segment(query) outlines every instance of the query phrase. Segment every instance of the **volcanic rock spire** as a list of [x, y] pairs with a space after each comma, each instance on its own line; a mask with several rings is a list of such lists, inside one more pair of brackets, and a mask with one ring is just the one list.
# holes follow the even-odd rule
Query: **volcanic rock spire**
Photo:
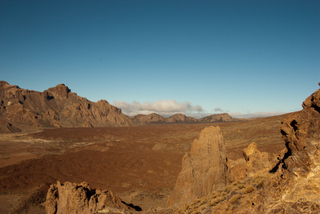
[[227, 182], [227, 163], [223, 138], [219, 127], [210, 126], [201, 131], [199, 138], [194, 140], [191, 148], [191, 152], [183, 157], [182, 164], [182, 169], [178, 177], [174, 191], [168, 202], [168, 206], [177, 205], [182, 205], [191, 201], [196, 198], [206, 196], [214, 190], [225, 186]]

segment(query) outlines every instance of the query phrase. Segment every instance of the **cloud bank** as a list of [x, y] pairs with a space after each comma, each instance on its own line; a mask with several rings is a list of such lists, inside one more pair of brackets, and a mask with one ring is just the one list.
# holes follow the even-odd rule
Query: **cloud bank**
[[189, 101], [183, 102], [178, 102], [175, 100], [160, 100], [153, 102], [146, 102], [142, 103], [135, 101], [131, 103], [124, 101], [113, 101], [113, 105], [121, 109], [123, 113], [129, 116], [134, 116], [140, 114], [149, 115], [147, 114], [155, 113], [165, 117], [171, 116], [177, 113], [181, 113], [189, 116], [197, 118], [202, 118], [214, 114], [227, 113], [231, 116], [235, 118], [249, 118], [266, 117], [278, 115], [285, 114], [285, 112], [272, 111], [268, 112], [256, 112], [250, 113], [230, 112], [226, 110], [219, 107], [213, 109], [213, 112], [208, 112], [199, 105], [192, 105]]
[[203, 113], [204, 109], [199, 105], [191, 105], [191, 103], [186, 101], [187, 102], [178, 102], [174, 100], [158, 100], [160, 101], [150, 102], [146, 102], [142, 103], [134, 101], [135, 102], [129, 103], [125, 101], [113, 101], [113, 105], [114, 105], [119, 108], [121, 108], [123, 113], [129, 116], [134, 116], [139, 114], [143, 114], [148, 115], [146, 114], [156, 113], [163, 116], [170, 116], [177, 113], [180, 113], [189, 115]]
[[260, 112], [248, 113], [244, 114], [239, 112], [237, 112], [230, 113], [228, 114], [235, 118], [249, 118], [266, 117], [274, 116], [278, 115], [285, 114], [285, 112], [271, 111], [273, 112]]

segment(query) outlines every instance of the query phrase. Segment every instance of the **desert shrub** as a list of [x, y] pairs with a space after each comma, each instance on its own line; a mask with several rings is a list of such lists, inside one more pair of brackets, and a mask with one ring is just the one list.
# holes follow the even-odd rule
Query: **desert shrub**
[[254, 191], [256, 189], [251, 185], [250, 185], [246, 187], [243, 191], [245, 194], [249, 193]]
[[237, 195], [232, 196], [230, 200], [229, 199], [229, 203], [234, 204], [237, 200], [241, 198], [241, 195], [239, 194], [235, 194]]

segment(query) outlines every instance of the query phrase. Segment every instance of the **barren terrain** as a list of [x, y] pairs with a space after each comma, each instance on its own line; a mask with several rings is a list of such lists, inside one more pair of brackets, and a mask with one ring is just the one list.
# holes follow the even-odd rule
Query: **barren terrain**
[[[153, 124], [131, 127], [76, 128], [68, 128], [46, 129], [34, 133], [4, 134], [0, 135], [0, 213], [6, 213], [14, 207], [22, 206], [25, 196], [36, 189], [49, 185], [58, 181], [85, 182], [89, 183], [90, 187], [111, 190], [120, 196], [125, 202], [140, 206], [143, 211], [160, 207], [164, 207], [170, 193], [175, 185], [176, 179], [181, 169], [181, 160], [184, 154], [189, 151], [193, 140], [199, 137], [200, 131], [207, 126], [220, 126], [226, 144], [227, 156], [230, 160], [242, 157], [242, 150], [252, 142], [256, 142], [260, 151], [276, 153], [285, 147], [280, 135], [280, 125], [285, 115], [234, 122], [185, 124]], [[30, 209], [29, 213], [44, 213], [44, 209], [38, 208]]]

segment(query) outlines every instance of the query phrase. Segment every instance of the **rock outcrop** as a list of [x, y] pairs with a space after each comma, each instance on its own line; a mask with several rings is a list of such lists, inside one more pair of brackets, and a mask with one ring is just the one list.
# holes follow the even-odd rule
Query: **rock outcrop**
[[134, 208], [124, 203], [119, 197], [115, 195], [110, 191], [92, 190], [86, 182], [78, 184], [67, 182], [63, 184], [57, 181], [57, 184], [51, 185], [48, 191], [46, 199], [46, 214], [73, 214], [71, 213], [83, 214], [108, 213], [123, 213], [124, 210], [134, 210]]
[[169, 197], [168, 206], [180, 206], [193, 200], [200, 197], [206, 196], [214, 190], [224, 187], [228, 181], [227, 162], [226, 157], [223, 137], [220, 131], [220, 127], [207, 127], [201, 131], [198, 141], [196, 138], [194, 141], [191, 148], [191, 152], [184, 156], [182, 162], [182, 169], [177, 179], [173, 194]]
[[18, 86], [13, 86], [4, 81], [0, 81], [0, 118], [6, 121], [11, 125], [19, 128], [20, 125], [24, 125], [40, 127], [92, 127], [115, 126], [127, 126], [133, 124], [131, 118], [121, 113], [121, 110], [109, 104], [107, 101], [103, 100], [96, 102], [92, 102], [72, 92], [68, 87], [63, 84], [58, 85], [43, 92], [32, 91], [19, 88]]
[[218, 189], [210, 194], [194, 201], [185, 206], [180, 208], [176, 213], [198, 212], [205, 213], [253, 213], [257, 214], [290, 213], [320, 213], [320, 116], [320, 90], [318, 90], [302, 103], [303, 110], [290, 114], [282, 121], [281, 132], [286, 146], [285, 150], [279, 152], [279, 157], [273, 156], [266, 153], [258, 151], [257, 147], [254, 143], [244, 150], [244, 159], [239, 159], [228, 163], [229, 179], [233, 182], [224, 188]]
[[302, 105], [304, 109], [289, 116], [282, 122], [281, 131], [283, 138], [286, 144], [287, 150], [288, 150], [283, 160], [284, 164], [284, 167], [294, 174], [298, 176], [307, 177], [314, 167], [316, 166], [312, 158], [318, 151], [320, 147], [319, 143], [320, 141], [320, 89], [319, 89], [306, 99]]

